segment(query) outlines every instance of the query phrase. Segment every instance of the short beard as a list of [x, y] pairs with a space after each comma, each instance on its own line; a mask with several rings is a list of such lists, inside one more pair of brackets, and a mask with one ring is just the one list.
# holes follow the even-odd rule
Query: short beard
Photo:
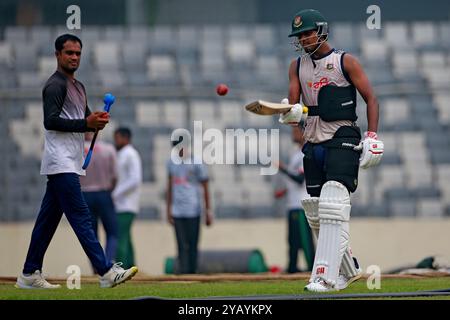
[[317, 45], [312, 45], [305, 47], [304, 46], [304, 51], [308, 53], [314, 52], [316, 50], [319, 45], [320, 44], [315, 44]]
[[73, 75], [78, 68], [79, 67], [73, 68], [69, 68], [62, 66], [61, 68], [68, 74], [69, 74]]

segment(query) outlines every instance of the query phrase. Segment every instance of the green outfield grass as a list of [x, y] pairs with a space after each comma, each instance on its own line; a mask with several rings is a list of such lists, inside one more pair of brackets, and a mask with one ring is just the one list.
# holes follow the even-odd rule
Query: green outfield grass
[[[187, 298], [221, 296], [289, 295], [306, 294], [303, 290], [306, 281], [284, 280], [265, 280], [263, 281], [232, 281], [210, 282], [147, 282], [131, 281], [112, 289], [100, 289], [97, 284], [90, 283], [82, 285], [80, 290], [70, 290], [64, 287], [56, 290], [25, 290], [15, 288], [12, 283], [7, 283], [0, 284], [0, 299], [23, 299], [42, 300], [49, 299], [53, 300], [60, 299], [106, 299], [110, 300], [119, 299], [127, 299], [145, 296], [149, 296], [165, 298]], [[371, 290], [367, 289], [365, 280], [360, 280], [339, 293], [407, 292], [411, 291], [445, 289], [450, 287], [450, 277], [442, 278], [400, 279], [382, 279], [380, 290]], [[450, 299], [450, 297], [435, 297], [427, 299]]]

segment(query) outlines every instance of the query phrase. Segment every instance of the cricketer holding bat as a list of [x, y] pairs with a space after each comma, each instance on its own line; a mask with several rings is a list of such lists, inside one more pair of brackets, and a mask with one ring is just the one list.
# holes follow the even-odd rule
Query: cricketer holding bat
[[61, 287], [47, 282], [42, 274], [43, 259], [49, 244], [64, 213], [92, 264], [100, 276], [100, 287], [113, 287], [133, 277], [137, 271], [136, 267], [124, 270], [119, 263], [113, 264], [106, 259], [104, 252], [94, 232], [91, 219], [91, 214], [81, 192], [79, 176], [86, 173], [82, 170], [84, 146], [84, 132], [104, 129], [109, 120], [109, 115], [105, 112], [90, 112], [87, 103], [85, 88], [74, 76], [80, 62], [82, 43], [78, 37], [66, 33], [55, 40], [55, 53], [57, 60], [57, 70], [47, 81], [43, 90], [43, 99], [45, 138], [45, 143], [41, 167], [41, 174], [48, 177], [46, 192], [32, 233], [31, 240], [23, 271], [17, 278], [16, 287], [27, 289], [39, 288], [46, 289], [55, 289]]
[[[289, 70], [289, 103], [296, 104], [289, 112], [280, 115], [280, 122], [288, 124], [294, 122], [301, 123], [305, 121], [304, 169], [307, 192], [311, 197], [302, 201], [306, 216], [314, 234], [318, 238], [313, 270], [306, 290], [317, 292], [324, 292], [344, 289], [352, 282], [360, 278], [362, 271], [352, 254], [349, 244], [350, 193], [355, 191], [357, 187], [359, 166], [364, 169], [378, 164], [382, 157], [384, 146], [377, 138], [378, 116], [378, 103], [368, 79], [359, 62], [351, 55], [343, 51], [332, 48], [328, 42], [328, 23], [319, 11], [308, 9], [297, 13], [292, 22], [292, 31], [289, 36], [295, 38], [294, 44], [301, 53], [299, 57], [291, 62]], [[367, 113], [368, 129], [362, 140], [360, 130], [356, 123], [356, 89], [367, 104]], [[308, 108], [307, 118], [303, 120], [300, 99]]]

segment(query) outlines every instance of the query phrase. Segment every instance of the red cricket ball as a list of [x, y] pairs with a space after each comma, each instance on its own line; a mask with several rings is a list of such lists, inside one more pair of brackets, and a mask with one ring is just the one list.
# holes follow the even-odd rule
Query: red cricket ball
[[218, 95], [223, 96], [227, 94], [228, 90], [228, 89], [227, 85], [223, 84], [220, 84], [216, 87], [216, 91]]

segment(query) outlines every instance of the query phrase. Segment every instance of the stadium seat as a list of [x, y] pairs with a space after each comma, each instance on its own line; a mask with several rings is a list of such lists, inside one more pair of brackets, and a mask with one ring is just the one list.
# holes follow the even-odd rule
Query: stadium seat
[[132, 43], [139, 44], [147, 43], [149, 40], [149, 34], [150, 32], [148, 27], [144, 26], [131, 26], [128, 28], [128, 32], [124, 35], [125, 39], [126, 39]]
[[163, 121], [166, 126], [173, 128], [184, 128], [187, 126], [188, 114], [188, 106], [185, 101], [181, 100], [169, 99], [171, 100], [162, 100], [162, 104], [164, 112], [163, 114], [164, 116]]
[[433, 218], [440, 218], [445, 215], [444, 214], [444, 208], [443, 204], [439, 201], [439, 198], [434, 199], [419, 199], [417, 203], [417, 216], [419, 217], [428, 218], [432, 217]]
[[138, 102], [136, 106], [136, 119], [138, 124], [142, 126], [157, 126], [161, 124], [163, 120], [163, 115], [162, 117], [163, 112], [162, 107], [160, 103], [156, 101], [144, 101], [142, 102]]
[[152, 55], [147, 58], [147, 65], [148, 77], [153, 84], [165, 84], [178, 85], [178, 76], [174, 58], [170, 55]]
[[406, 48], [404, 49], [411, 48], [410, 38], [411, 40], [410, 31], [407, 23], [403, 22], [387, 22], [382, 29], [384, 38], [388, 44], [393, 48]]
[[[272, 147], [279, 148], [281, 158], [285, 159], [294, 148], [289, 127], [280, 125], [276, 116], [260, 117], [244, 111], [245, 104], [258, 98], [276, 102], [285, 96], [288, 85], [287, 72], [290, 62], [298, 56], [287, 37], [291, 28], [285, 24], [252, 23], [248, 24], [177, 25], [135, 26], [88, 26], [70, 32], [80, 36], [83, 42], [82, 61], [76, 77], [87, 86], [90, 109], [101, 109], [101, 96], [105, 90], [118, 92], [118, 106], [113, 109], [111, 122], [102, 134], [105, 139], [111, 139], [113, 129], [120, 125], [132, 125], [135, 144], [147, 166], [143, 170], [145, 185], [141, 219], [160, 219], [165, 210], [163, 195], [167, 180], [166, 164], [171, 152], [170, 135], [175, 128], [193, 129], [193, 120], [202, 120], [203, 129], [216, 128], [225, 134], [224, 128], [259, 129], [278, 129], [279, 139]], [[352, 196], [353, 216], [370, 217], [442, 217], [450, 214], [450, 95], [450, 23], [429, 21], [410, 22], [402, 21], [385, 21], [381, 29], [369, 30], [365, 23], [335, 22], [330, 30], [330, 42], [334, 47], [343, 49], [358, 57], [376, 91], [380, 105], [379, 137], [385, 144], [385, 154], [380, 165], [369, 171], [360, 171], [358, 190]], [[9, 155], [0, 174], [0, 183], [14, 191], [0, 194], [0, 204], [9, 212], [0, 214], [0, 220], [27, 220], [35, 218], [45, 183], [39, 175], [39, 161], [42, 150], [42, 105], [40, 91], [44, 82], [55, 69], [54, 39], [67, 31], [67, 26], [43, 26], [31, 27], [5, 27], [0, 45], [0, 90], [7, 94], [1, 97], [0, 132], [6, 139], [0, 146], [0, 153]], [[209, 165], [214, 208], [218, 218], [260, 218], [281, 216], [272, 195], [273, 180], [260, 174], [260, 166], [234, 165]], [[365, 101], [358, 95], [358, 123], [363, 131], [367, 130]], [[223, 145], [225, 153], [243, 152], [247, 158], [254, 154], [242, 145]], [[214, 90], [218, 83], [226, 83], [230, 89], [228, 96], [218, 97]], [[259, 141], [264, 146], [270, 146], [271, 141]], [[10, 93], [17, 90], [18, 94], [10, 99]], [[10, 187], [19, 181], [22, 186]]]
[[432, 22], [427, 22], [421, 21], [412, 23], [411, 29], [412, 33], [412, 39], [414, 44], [416, 48], [422, 49], [429, 48], [434, 49], [438, 47], [438, 32], [436, 25]]
[[156, 26], [150, 30], [151, 43], [152, 47], [167, 51], [172, 53], [176, 45], [175, 36], [175, 32], [171, 26], [167, 26]]
[[14, 45], [14, 50], [15, 64], [16, 70], [21, 71], [32, 72], [36, 70], [38, 53], [37, 46], [36, 44], [28, 43], [16, 42]]
[[450, 48], [450, 22], [446, 21], [447, 22], [440, 22], [439, 25], [439, 30], [438, 34], [440, 35], [439, 40], [440, 45], [447, 49], [448, 51]]
[[363, 39], [361, 43], [362, 56], [369, 61], [377, 63], [382, 62], [387, 60], [388, 54], [388, 43], [381, 39], [367, 39]]
[[414, 217], [416, 214], [416, 203], [411, 192], [406, 189], [402, 188], [392, 188], [385, 191], [385, 197], [389, 205], [389, 209], [393, 217]]
[[12, 67], [14, 63], [13, 50], [11, 43], [7, 42], [0, 42], [0, 66], [4, 66], [10, 68]]
[[125, 70], [132, 71], [137, 71], [141, 70], [145, 67], [146, 59], [146, 49], [145, 44], [133, 41], [126, 41], [122, 48], [123, 66]]
[[277, 42], [276, 36], [274, 28], [270, 25], [260, 24], [255, 24], [252, 31], [253, 39], [255, 44], [256, 50], [259, 54], [272, 54], [276, 52], [274, 48]]
[[119, 42], [119, 43], [125, 40], [125, 34], [126, 30], [123, 28], [119, 26], [106, 26], [104, 30], [104, 40], [107, 42]]
[[360, 44], [363, 40], [368, 39], [377, 39], [381, 37], [381, 29], [370, 29], [368, 28], [366, 23], [360, 23], [353, 25], [357, 34], [357, 40]]
[[28, 41], [27, 32], [27, 28], [22, 26], [7, 26], [4, 31], [4, 38], [5, 42], [16, 44], [14, 43], [25, 43]]
[[392, 56], [392, 59], [394, 68], [394, 72], [397, 78], [405, 78], [413, 74], [417, 73], [418, 65], [418, 59], [417, 55], [415, 51], [405, 50], [395, 50]]
[[118, 43], [114, 42], [99, 42], [94, 45], [93, 55], [94, 61], [99, 70], [103, 71], [120, 70], [121, 63], [119, 47]]
[[30, 28], [29, 32], [30, 42], [37, 46], [39, 54], [44, 55], [49, 55], [54, 53], [54, 43], [55, 39], [52, 36], [52, 31], [50, 27], [46, 26], [35, 26]]
[[44, 56], [39, 58], [38, 65], [38, 72], [42, 77], [46, 77], [49, 78], [55, 71], [57, 67], [57, 63], [55, 58], [51, 56]]
[[330, 41], [335, 48], [344, 50], [353, 54], [357, 53], [359, 51], [359, 47], [357, 42], [356, 29], [352, 23], [340, 23], [338, 22], [334, 24], [330, 33]]

